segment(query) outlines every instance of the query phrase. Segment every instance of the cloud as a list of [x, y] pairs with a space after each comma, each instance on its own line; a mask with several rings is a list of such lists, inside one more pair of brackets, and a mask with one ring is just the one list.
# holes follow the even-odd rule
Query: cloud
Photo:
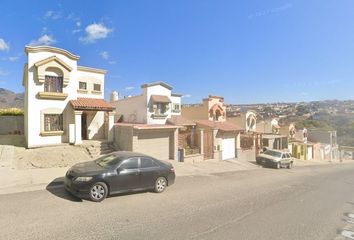
[[89, 25], [85, 28], [86, 36], [82, 37], [79, 38], [80, 41], [85, 44], [95, 43], [96, 41], [100, 39], [104, 39], [108, 37], [108, 34], [112, 32], [114, 30], [108, 28], [102, 24], [92, 23], [94, 24]]
[[77, 27], [80, 27], [81, 26], [81, 22], [79, 21], [77, 21], [76, 24]]
[[52, 10], [48, 11], [47, 11], [44, 16], [45, 19], [49, 19], [56, 20], [61, 18], [62, 17], [60, 12], [50, 11]]
[[10, 60], [8, 61], [14, 62], [18, 60], [19, 58], [19, 56], [12, 56], [8, 58]]
[[284, 11], [293, 7], [293, 5], [289, 3], [281, 6], [269, 9], [265, 9], [254, 13], [249, 15], [248, 18], [250, 19], [260, 17], [266, 16], [272, 14], [273, 14]]
[[82, 31], [80, 30], [82, 29], [75, 29], [71, 31], [73, 32], [71, 33], [75, 34]]
[[0, 76], [7, 76], [9, 73], [1, 69], [0, 70]]
[[193, 96], [190, 94], [186, 94], [181, 97], [183, 98], [191, 98]]
[[10, 47], [9, 48], [9, 43], [6, 43], [4, 39], [0, 38], [0, 51], [9, 51]]
[[43, 35], [37, 39], [36, 40], [32, 40], [29, 44], [31, 46], [47, 45], [51, 45], [56, 43], [56, 41], [52, 36], [45, 34]]
[[126, 92], [127, 91], [130, 91], [135, 89], [135, 87], [131, 86], [127, 86], [129, 87], [125, 87]]
[[110, 59], [109, 58], [109, 53], [106, 51], [102, 51], [99, 53], [102, 58], [106, 60]]
[[116, 64], [116, 61], [108, 61], [109, 64], [112, 65]]

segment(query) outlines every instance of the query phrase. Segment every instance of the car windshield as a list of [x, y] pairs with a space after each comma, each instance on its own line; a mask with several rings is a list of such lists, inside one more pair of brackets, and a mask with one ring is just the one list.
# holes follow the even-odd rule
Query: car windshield
[[123, 159], [115, 154], [111, 154], [100, 157], [96, 161], [95, 159], [95, 163], [102, 167], [107, 168], [111, 168], [117, 165], [120, 161], [124, 160]]
[[264, 152], [264, 154], [279, 158], [280, 156], [281, 158], [281, 153], [276, 151], [268, 150]]

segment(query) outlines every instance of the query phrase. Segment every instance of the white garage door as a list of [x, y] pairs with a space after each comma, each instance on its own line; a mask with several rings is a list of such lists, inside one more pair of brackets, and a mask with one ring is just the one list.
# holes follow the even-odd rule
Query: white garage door
[[169, 150], [170, 146], [169, 137], [170, 136], [169, 132], [152, 131], [149, 131], [145, 132], [139, 133], [138, 137], [138, 141], [137, 148], [134, 150], [141, 153], [146, 154], [161, 160], [168, 160], [169, 158]]
[[235, 158], [235, 138], [233, 137], [229, 137], [231, 138], [224, 138], [222, 141], [222, 160], [230, 159]]

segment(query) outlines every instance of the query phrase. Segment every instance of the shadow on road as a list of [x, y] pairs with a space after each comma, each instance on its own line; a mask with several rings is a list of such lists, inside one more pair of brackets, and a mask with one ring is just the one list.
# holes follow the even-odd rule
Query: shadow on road
[[74, 196], [67, 191], [66, 190], [64, 186], [64, 177], [60, 177], [55, 179], [50, 183], [47, 185], [46, 190], [50, 192], [52, 194], [63, 199], [74, 202], [82, 202], [82, 200]]

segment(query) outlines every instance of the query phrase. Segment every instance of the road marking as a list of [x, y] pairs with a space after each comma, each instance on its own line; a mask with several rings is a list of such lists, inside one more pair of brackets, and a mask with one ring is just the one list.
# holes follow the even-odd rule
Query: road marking
[[343, 230], [341, 233], [341, 235], [350, 239], [354, 239], [354, 232], [346, 230]]

